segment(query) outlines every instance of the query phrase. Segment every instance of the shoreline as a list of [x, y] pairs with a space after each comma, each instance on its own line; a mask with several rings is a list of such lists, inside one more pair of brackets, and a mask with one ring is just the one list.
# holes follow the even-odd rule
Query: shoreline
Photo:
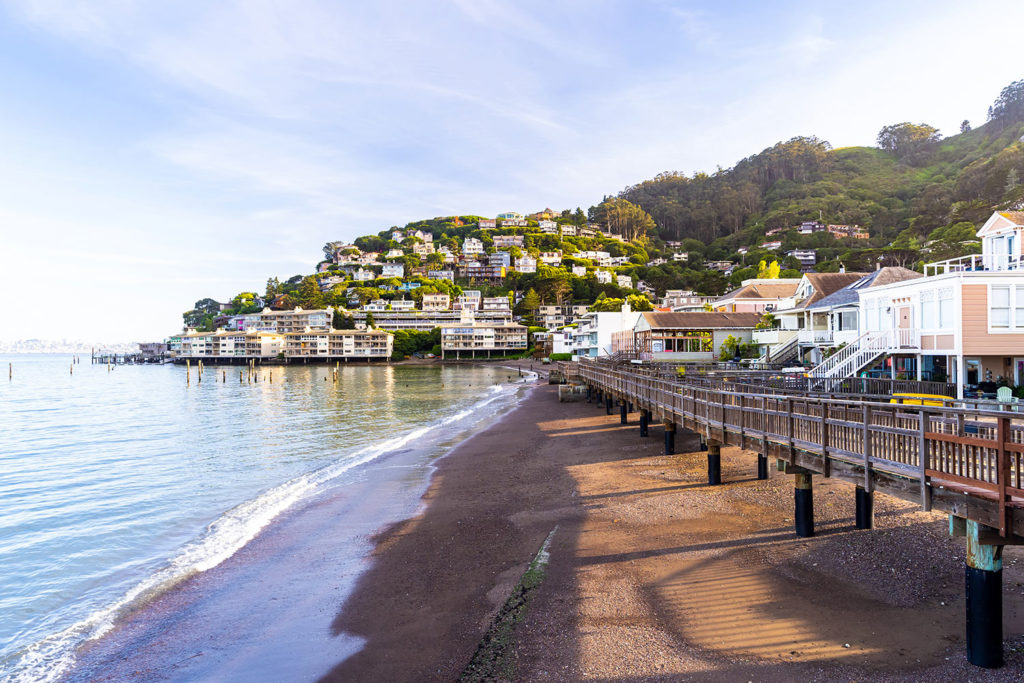
[[722, 448], [724, 486], [706, 486], [705, 458], [696, 441], [677, 434], [678, 455], [662, 456], [660, 428], [652, 426], [650, 438], [639, 439], [636, 412], [625, 427], [591, 403], [557, 403], [557, 387], [543, 385], [503, 421], [468, 439], [438, 465], [420, 513], [377, 534], [371, 564], [334, 622], [335, 630], [365, 637], [364, 647], [321, 680], [457, 680], [495, 617], [550, 531], [556, 526], [547, 571], [504, 656], [514, 670], [510, 680], [916, 680], [1018, 680], [1024, 672], [1024, 608], [1012, 597], [1024, 579], [1022, 549], [1007, 548], [1004, 571], [1006, 666], [989, 671], [967, 665], [963, 645], [963, 544], [947, 536], [945, 518], [880, 494], [876, 502], [876, 528], [870, 532], [853, 530], [853, 488], [825, 478], [815, 484], [817, 537], [799, 540], [792, 531], [792, 480], [777, 472], [767, 482], [754, 479], [755, 457], [734, 448]]
[[491, 413], [500, 406], [517, 403], [527, 388], [522, 384], [507, 385], [502, 381], [478, 393], [472, 409], [434, 420], [430, 426], [380, 442], [382, 454], [346, 470], [344, 476], [270, 519], [247, 543], [217, 565], [188, 574], [150, 596], [126, 606], [117, 617], [112, 629], [78, 647], [74, 664], [59, 677], [63, 680], [163, 679], [170, 670], [176, 678], [258, 678], [273, 671], [284, 678], [314, 679], [360, 645], [357, 639], [330, 633], [330, 620], [359, 575], [365, 569], [372, 546], [368, 539], [382, 527], [416, 514], [435, 467], [460, 442], [488, 426]]

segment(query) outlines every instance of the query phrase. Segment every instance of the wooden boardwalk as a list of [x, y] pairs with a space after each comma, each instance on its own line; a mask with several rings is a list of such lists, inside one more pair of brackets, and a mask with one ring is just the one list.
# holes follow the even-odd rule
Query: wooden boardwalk
[[[677, 377], [651, 366], [588, 361], [561, 364], [566, 379], [587, 385], [588, 396], [620, 404], [624, 423], [629, 406], [641, 411], [641, 431], [645, 434], [649, 420], [665, 424], [667, 450], [677, 426], [699, 433], [709, 449], [709, 484], [719, 483], [717, 455], [722, 444], [733, 446], [759, 454], [759, 477], [766, 458], [776, 458], [787, 473], [796, 474], [796, 526], [798, 535], [813, 535], [810, 474], [846, 480], [857, 487], [858, 527], [863, 503], [870, 513], [870, 493], [880, 491], [950, 515], [950, 532], [968, 537], [968, 659], [982, 666], [998, 666], [1002, 662], [1001, 621], [1001, 592], [1001, 546], [1018, 543], [1024, 535], [1024, 414], [988, 409], [893, 404], [887, 396], [849, 395], [813, 395], [771, 386], [755, 376], [718, 379]], [[981, 617], [998, 623], [998, 633], [987, 631], [971, 634]], [[981, 572], [983, 598], [972, 600], [972, 572]], [[802, 488], [806, 508], [801, 510]]]

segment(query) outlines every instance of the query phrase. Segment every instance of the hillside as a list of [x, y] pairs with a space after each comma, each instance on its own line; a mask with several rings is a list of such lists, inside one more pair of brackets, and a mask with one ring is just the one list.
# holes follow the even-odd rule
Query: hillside
[[785, 278], [802, 271], [872, 270], [877, 264], [913, 267], [978, 250], [974, 232], [995, 208], [1015, 206], [1024, 200], [1024, 79], [1007, 86], [992, 105], [988, 122], [974, 129], [965, 121], [959, 134], [944, 139], [928, 124], [899, 123], [881, 128], [877, 147], [832, 148], [827, 141], [805, 136], [777, 144], [713, 174], [662, 173], [603, 200], [588, 210], [543, 211], [526, 217], [512, 213], [493, 219], [470, 215], [429, 218], [343, 243], [329, 243], [315, 274], [268, 280], [264, 293], [243, 292], [226, 305], [207, 298], [184, 314], [186, 325], [209, 327], [225, 316], [257, 310], [262, 306], [359, 308], [371, 301], [409, 298], [418, 303], [424, 293], [460, 293], [463, 288], [481, 289], [484, 296], [510, 296], [521, 315], [529, 308], [522, 300], [547, 304], [592, 304], [598, 299], [644, 295], [653, 301], [670, 289], [692, 290], [701, 295], [717, 295], [758, 273], [758, 263], [778, 260]]

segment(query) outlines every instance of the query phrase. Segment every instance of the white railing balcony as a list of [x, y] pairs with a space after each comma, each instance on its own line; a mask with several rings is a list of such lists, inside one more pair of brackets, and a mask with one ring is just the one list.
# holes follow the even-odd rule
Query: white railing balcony
[[916, 329], [908, 329], [898, 328], [891, 331], [893, 336], [890, 339], [890, 348], [897, 350], [916, 350], [920, 348], [920, 331]]
[[776, 345], [788, 341], [797, 335], [797, 330], [787, 330], [776, 328], [770, 329], [754, 329], [752, 332], [752, 339], [754, 343], [764, 345]]
[[961, 257], [933, 263], [925, 264], [924, 269], [925, 276], [931, 276], [961, 272], [979, 272], [1012, 271], [1024, 269], [1024, 259], [1019, 255], [997, 254], [974, 254]]
[[832, 330], [822, 329], [805, 329], [798, 331], [798, 340], [800, 344], [807, 345], [832, 344], [833, 334]]

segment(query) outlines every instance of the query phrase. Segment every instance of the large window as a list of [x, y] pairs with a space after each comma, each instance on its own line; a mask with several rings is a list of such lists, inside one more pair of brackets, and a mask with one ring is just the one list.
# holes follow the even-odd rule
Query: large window
[[1011, 297], [1013, 288], [1009, 286], [993, 286], [990, 288], [989, 301], [989, 324], [992, 329], [1009, 329], [1011, 326]]
[[934, 291], [929, 290], [921, 292], [921, 304], [922, 328], [927, 330], [934, 329], [939, 326], [938, 322], [939, 316], [938, 310], [939, 306]]

